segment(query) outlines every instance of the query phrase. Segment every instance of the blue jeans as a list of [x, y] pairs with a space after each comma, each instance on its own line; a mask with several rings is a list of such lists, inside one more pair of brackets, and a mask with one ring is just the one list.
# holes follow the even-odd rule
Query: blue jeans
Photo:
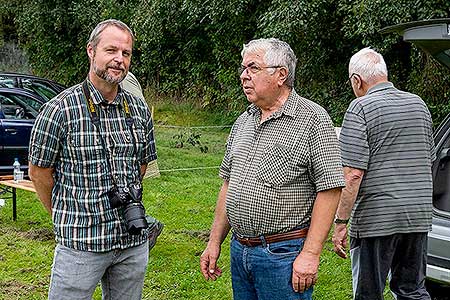
[[91, 300], [98, 282], [101, 281], [102, 287], [103, 300], [117, 300], [121, 299], [134, 300], [140, 300], [142, 297], [142, 293], [144, 278], [148, 261], [148, 242], [138, 246], [122, 250], [116, 250], [100, 253], [76, 250], [58, 244], [55, 249], [48, 299], [53, 300], [61, 300], [65, 299], [76, 300]]
[[292, 266], [294, 261], [303, 247], [304, 238], [296, 239], [269, 244], [264, 243], [260, 246], [250, 247], [242, 245], [234, 237], [231, 242], [230, 253], [231, 251], [231, 269], [233, 292], [233, 299], [236, 300], [311, 300], [313, 289], [311, 288], [302, 293], [295, 292], [292, 287]]

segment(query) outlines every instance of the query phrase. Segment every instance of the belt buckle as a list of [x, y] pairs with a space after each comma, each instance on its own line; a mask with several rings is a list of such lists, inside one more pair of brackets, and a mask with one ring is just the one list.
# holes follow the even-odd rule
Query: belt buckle
[[242, 238], [243, 243], [244, 242], [243, 244], [249, 247], [250, 247], [252, 246], [250, 241], [248, 237], [243, 237], [245, 238]]
[[240, 242], [243, 245], [250, 247], [252, 247], [252, 245], [250, 241], [250, 238], [246, 237], [238, 237], [239, 244]]

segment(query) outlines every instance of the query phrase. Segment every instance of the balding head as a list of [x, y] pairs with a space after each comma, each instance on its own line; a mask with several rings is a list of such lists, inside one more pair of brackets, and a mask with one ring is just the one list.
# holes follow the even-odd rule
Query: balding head
[[363, 80], [369, 84], [373, 84], [380, 81], [387, 81], [388, 73], [386, 65], [382, 55], [372, 49], [368, 48], [364, 48], [353, 55], [350, 60], [349, 67], [349, 76], [356, 74], [360, 76], [362, 80]]

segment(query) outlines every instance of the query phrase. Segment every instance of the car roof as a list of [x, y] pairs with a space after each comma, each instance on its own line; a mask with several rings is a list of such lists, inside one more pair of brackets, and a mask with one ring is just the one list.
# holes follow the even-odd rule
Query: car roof
[[409, 22], [383, 28], [380, 32], [383, 33], [389, 33], [394, 32], [403, 36], [404, 41], [413, 43], [423, 50], [431, 55], [442, 64], [448, 68], [450, 68], [450, 18], [443, 19], [436, 19], [420, 21]]
[[65, 86], [55, 81], [41, 77], [35, 76], [36, 75], [18, 73], [10, 72], [0, 72], [0, 77], [20, 78], [37, 80], [41, 81], [45, 81], [51, 83], [52, 85], [57, 87], [61, 91], [65, 89]]

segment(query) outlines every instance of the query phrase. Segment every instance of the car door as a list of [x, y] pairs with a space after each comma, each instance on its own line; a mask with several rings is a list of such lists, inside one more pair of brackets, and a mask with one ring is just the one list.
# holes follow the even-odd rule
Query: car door
[[[433, 209], [432, 230], [428, 236], [428, 254], [427, 277], [433, 280], [450, 284], [450, 116], [448, 116], [435, 132], [435, 141], [437, 154], [437, 158], [433, 165]], [[384, 28], [382, 32], [386, 33], [391, 32], [395, 32], [403, 36], [404, 41], [411, 42], [423, 50], [431, 55], [445, 67], [450, 69], [450, 19], [437, 19], [424, 21], [412, 22]]]
[[35, 106], [42, 105], [39, 99], [32, 96], [22, 91], [17, 91], [14, 89], [0, 89], [0, 175], [12, 174], [12, 164], [17, 156], [23, 169], [26, 170], [28, 162], [28, 146], [31, 130], [38, 112], [39, 111], [26, 103], [35, 103]]

